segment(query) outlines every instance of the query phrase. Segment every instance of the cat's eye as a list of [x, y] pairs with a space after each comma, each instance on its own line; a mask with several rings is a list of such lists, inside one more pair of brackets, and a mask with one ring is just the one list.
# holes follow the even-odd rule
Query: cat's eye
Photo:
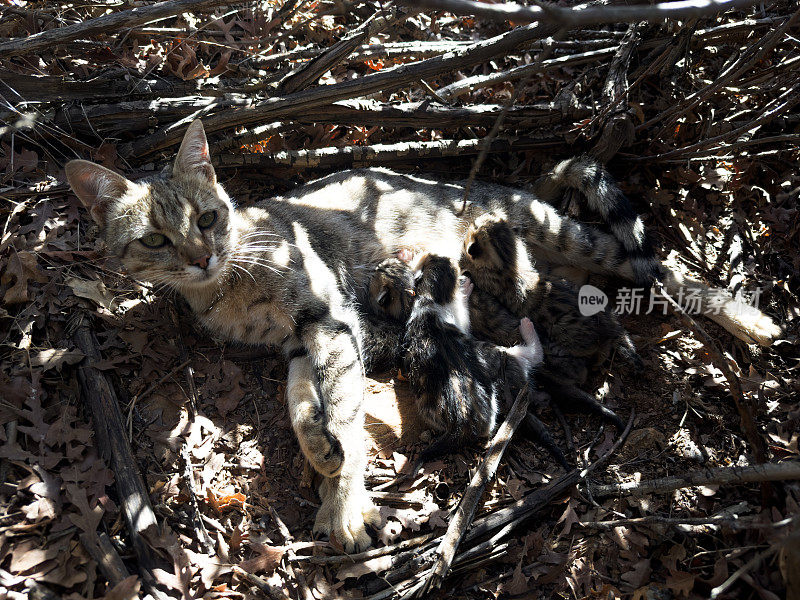
[[391, 301], [391, 293], [385, 289], [378, 295], [377, 300], [378, 304], [383, 308], [387, 307]]
[[478, 258], [483, 254], [481, 246], [477, 243], [471, 243], [466, 252], [474, 259]]
[[165, 246], [169, 241], [165, 235], [157, 233], [150, 233], [140, 238], [139, 240], [145, 247], [153, 249], [159, 248]]
[[208, 211], [200, 215], [197, 222], [199, 228], [206, 229], [212, 226], [216, 222], [217, 218], [217, 212], [213, 210], [212, 211]]

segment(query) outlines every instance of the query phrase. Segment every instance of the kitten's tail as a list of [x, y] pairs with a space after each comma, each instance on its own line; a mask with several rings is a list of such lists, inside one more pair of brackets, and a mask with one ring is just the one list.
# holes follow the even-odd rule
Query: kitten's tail
[[636, 283], [649, 286], [663, 276], [663, 272], [641, 218], [634, 210], [630, 202], [605, 168], [589, 156], [583, 155], [562, 161], [536, 182], [535, 191], [542, 200], [551, 203], [559, 197], [567, 187], [575, 189], [585, 197], [588, 207], [599, 214], [609, 226], [613, 234], [621, 243], [630, 261]]

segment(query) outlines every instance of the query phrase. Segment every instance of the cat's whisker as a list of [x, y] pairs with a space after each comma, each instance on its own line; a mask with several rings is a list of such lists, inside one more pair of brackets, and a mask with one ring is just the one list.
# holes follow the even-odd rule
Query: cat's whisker
[[240, 272], [243, 272], [250, 276], [255, 283], [258, 283], [252, 273], [243, 266], [236, 263], [232, 261], [231, 265], [235, 270], [234, 272], [241, 278]]

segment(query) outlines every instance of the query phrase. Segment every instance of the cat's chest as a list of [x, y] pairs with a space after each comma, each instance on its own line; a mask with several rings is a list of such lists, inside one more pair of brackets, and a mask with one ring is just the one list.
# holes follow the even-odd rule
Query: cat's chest
[[205, 309], [196, 311], [200, 321], [214, 336], [225, 340], [258, 345], [280, 345], [294, 334], [294, 322], [285, 310], [268, 295], [260, 295], [229, 293], [216, 299]]

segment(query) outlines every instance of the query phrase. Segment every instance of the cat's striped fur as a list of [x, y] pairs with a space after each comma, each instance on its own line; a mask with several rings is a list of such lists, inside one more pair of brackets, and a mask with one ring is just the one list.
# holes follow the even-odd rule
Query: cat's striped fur
[[[69, 183], [104, 231], [105, 242], [134, 276], [176, 289], [187, 299], [203, 325], [217, 338], [281, 347], [289, 360], [287, 399], [294, 429], [308, 461], [327, 478], [320, 490], [322, 499], [315, 526], [318, 531], [334, 534], [349, 553], [370, 543], [364, 524], [377, 521], [377, 513], [364, 487], [362, 321], [353, 299], [368, 272], [363, 266], [377, 264], [404, 248], [458, 259], [467, 225], [489, 210], [524, 228], [526, 243], [537, 258], [634, 280], [639, 272], [625, 247], [616, 238], [566, 218], [530, 193], [476, 181], [465, 214], [460, 215], [464, 186], [375, 168], [339, 172], [300, 187], [284, 197], [265, 200], [249, 208], [236, 209], [216, 179], [201, 122], [190, 124], [171, 171], [137, 184], [96, 164], [76, 160], [65, 165]], [[738, 334], [769, 343], [778, 331], [770, 319], [757, 311], [742, 316], [724, 308], [717, 320]], [[201, 229], [197, 221], [209, 212], [217, 213], [212, 226]], [[168, 243], [153, 249], [144, 243], [164, 235]], [[668, 286], [678, 280], [665, 274]], [[706, 294], [707, 286], [693, 284]]]
[[425, 423], [448, 441], [443, 446], [490, 436], [495, 430], [503, 386], [508, 385], [515, 394], [527, 384], [535, 369], [542, 360], [542, 348], [532, 323], [527, 318], [517, 322], [522, 344], [511, 347], [502, 347], [474, 338], [470, 333], [468, 298], [472, 284], [467, 280], [459, 281], [460, 273], [456, 262], [448, 258], [426, 254], [419, 258], [415, 271], [415, 299], [403, 339], [403, 369], [417, 398], [418, 411]]

